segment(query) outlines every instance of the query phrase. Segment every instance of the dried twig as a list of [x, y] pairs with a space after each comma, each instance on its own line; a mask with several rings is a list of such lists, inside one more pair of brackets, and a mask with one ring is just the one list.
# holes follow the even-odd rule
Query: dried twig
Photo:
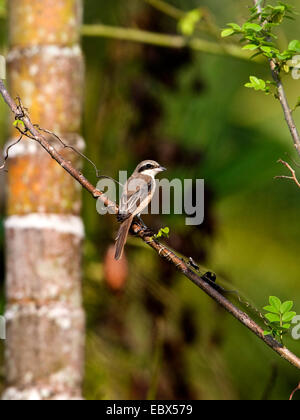
[[[199, 275], [189, 267], [188, 262], [178, 256], [171, 250], [161, 243], [150, 234], [134, 220], [131, 228], [132, 232], [142, 239], [143, 241], [156, 251], [159, 257], [167, 261], [183, 274], [197, 286], [250, 330], [267, 345], [271, 348], [283, 358], [300, 370], [300, 359], [289, 350], [281, 345], [280, 343], [270, 336], [265, 336], [264, 331], [259, 325], [244, 312], [231, 303], [223, 294], [210, 284], [206, 280], [204, 276]], [[118, 214], [118, 206], [110, 200], [84, 177], [84, 175], [74, 168], [70, 162], [65, 160], [47, 140], [44, 136], [32, 123], [27, 113], [23, 113], [10, 96], [2, 80], [0, 80], [0, 93], [7, 104], [17, 119], [23, 121], [25, 128], [24, 135], [33, 139], [41, 145], [58, 164], [63, 168], [76, 180], [96, 199], [100, 199], [105, 206], [109, 207], [111, 213]]]
[[105, 175], [100, 175], [100, 172], [95, 163], [84, 154], [81, 152], [74, 146], [66, 144], [58, 135], [54, 133], [49, 130], [42, 128], [37, 124], [34, 124], [34, 128], [35, 126], [39, 131], [43, 132], [52, 136], [61, 144], [64, 149], [66, 149], [66, 148], [71, 150], [77, 154], [89, 163], [94, 168], [95, 172], [96, 178], [101, 179], [106, 178], [104, 179], [109, 179], [122, 186], [122, 184], [113, 178], [109, 176]]
[[19, 139], [14, 142], [7, 147], [4, 159], [4, 161], [3, 165], [0, 166], [0, 170], [5, 169], [7, 161], [9, 157], [9, 153], [10, 149], [17, 145], [19, 143], [20, 143], [23, 138], [24, 134], [22, 133], [19, 138]]
[[287, 176], [283, 175], [279, 176], [276, 176], [275, 179], [286, 179], [293, 180], [300, 189], [300, 183], [298, 179], [297, 178], [295, 170], [286, 162], [281, 159], [277, 162], [282, 164], [291, 172], [291, 176]]

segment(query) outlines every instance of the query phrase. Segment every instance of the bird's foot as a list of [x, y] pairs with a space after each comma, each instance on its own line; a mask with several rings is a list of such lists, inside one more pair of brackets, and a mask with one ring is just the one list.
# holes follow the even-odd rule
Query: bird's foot
[[136, 219], [139, 224], [144, 230], [147, 229], [148, 229], [148, 228], [142, 219], [141, 216], [137, 215], [139, 216], [135, 216]]
[[152, 230], [148, 227], [146, 225], [143, 221], [141, 217], [140, 216], [136, 216], [136, 219], [139, 225], [139, 229], [134, 233], [137, 235], [138, 235], [142, 232], [144, 236], [154, 236], [154, 234]]
[[144, 236], [154, 237], [155, 234], [154, 233], [151, 228], [146, 227], [148, 228], [144, 229], [143, 228], [143, 232]]

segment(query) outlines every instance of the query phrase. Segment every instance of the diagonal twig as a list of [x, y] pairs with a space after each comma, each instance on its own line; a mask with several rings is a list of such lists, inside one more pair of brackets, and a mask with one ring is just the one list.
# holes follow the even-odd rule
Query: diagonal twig
[[[233, 304], [219, 291], [206, 281], [205, 276], [198, 275], [188, 264], [185, 260], [157, 240], [140, 226], [135, 220], [131, 228], [132, 232], [142, 239], [146, 244], [156, 251], [159, 257], [167, 261], [171, 264], [180, 272], [184, 275], [241, 323], [250, 330], [261, 340], [283, 358], [300, 370], [300, 359], [288, 349], [282, 346], [280, 343], [270, 336], [265, 336], [264, 331], [249, 315], [242, 311]], [[59, 165], [63, 168], [89, 192], [94, 198], [102, 201], [104, 205], [109, 208], [111, 213], [118, 214], [118, 206], [108, 198], [85, 178], [83, 174], [73, 167], [71, 163], [65, 160], [47, 140], [43, 134], [33, 125], [28, 114], [20, 114], [20, 109], [13, 100], [7, 90], [2, 80], [0, 78], [0, 93], [8, 106], [17, 119], [23, 121], [25, 128], [24, 135], [29, 137], [40, 144]]]

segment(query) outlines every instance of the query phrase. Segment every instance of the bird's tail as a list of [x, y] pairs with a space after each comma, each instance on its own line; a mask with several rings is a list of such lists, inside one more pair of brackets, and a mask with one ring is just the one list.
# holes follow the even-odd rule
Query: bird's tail
[[115, 260], [118, 260], [122, 258], [124, 248], [131, 225], [132, 224], [133, 216], [131, 216], [122, 223], [119, 230], [116, 240], [115, 253]]

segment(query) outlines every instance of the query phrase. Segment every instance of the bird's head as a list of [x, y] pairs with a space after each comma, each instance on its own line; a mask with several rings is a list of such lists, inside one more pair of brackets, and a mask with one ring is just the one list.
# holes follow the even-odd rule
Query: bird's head
[[166, 170], [166, 168], [162, 167], [160, 164], [155, 161], [151, 160], [145, 160], [138, 165], [135, 171], [136, 174], [140, 174], [147, 175], [153, 177], [155, 177], [157, 174]]

